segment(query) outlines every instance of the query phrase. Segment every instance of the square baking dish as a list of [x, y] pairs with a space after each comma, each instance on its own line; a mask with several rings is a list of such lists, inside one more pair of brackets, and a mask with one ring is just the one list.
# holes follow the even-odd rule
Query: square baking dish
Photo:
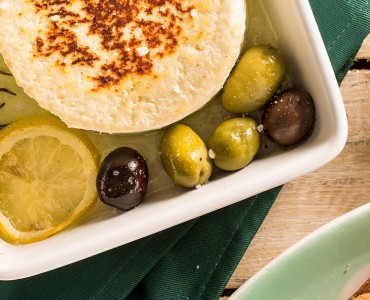
[[[248, 166], [240, 171], [218, 175], [207, 184], [198, 189], [188, 190], [174, 186], [170, 186], [152, 193], [147, 198], [138, 208], [125, 213], [105, 211], [91, 215], [85, 220], [43, 241], [25, 245], [13, 245], [0, 240], [0, 280], [10, 280], [23, 278], [42, 273], [83, 259], [133, 241], [232, 204], [301, 176], [322, 166], [336, 157], [341, 151], [345, 144], [347, 136], [347, 122], [345, 110], [339, 88], [310, 6], [308, 0], [286, 0], [283, 5], [281, 1], [272, 0], [250, 1], [261, 4], [264, 9], [259, 11], [267, 14], [274, 30], [276, 45], [286, 58], [290, 76], [295, 87], [303, 87], [313, 96], [316, 108], [316, 124], [311, 137], [304, 144], [288, 151], [279, 151], [260, 156]], [[258, 23], [259, 17], [250, 10], [250, 26]], [[266, 42], [262, 33], [253, 37], [254, 43]]]

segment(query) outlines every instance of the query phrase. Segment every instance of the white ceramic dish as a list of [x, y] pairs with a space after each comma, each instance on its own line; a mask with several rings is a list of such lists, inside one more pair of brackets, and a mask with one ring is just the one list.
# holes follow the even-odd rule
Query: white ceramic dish
[[283, 5], [277, 0], [261, 0], [278, 36], [278, 45], [287, 59], [295, 86], [302, 87], [310, 92], [315, 101], [317, 116], [315, 129], [309, 140], [302, 145], [290, 151], [278, 152], [256, 160], [245, 169], [215, 178], [200, 189], [188, 190], [172, 187], [150, 194], [146, 201], [134, 210], [121, 214], [100, 214], [43, 241], [22, 246], [12, 245], [0, 240], [0, 280], [9, 280], [27, 277], [63, 266], [127, 243], [231, 204], [286, 182], [322, 166], [337, 156], [344, 146], [347, 135], [347, 120], [341, 95], [326, 51], [309, 4], [308, 0], [286, 0]]

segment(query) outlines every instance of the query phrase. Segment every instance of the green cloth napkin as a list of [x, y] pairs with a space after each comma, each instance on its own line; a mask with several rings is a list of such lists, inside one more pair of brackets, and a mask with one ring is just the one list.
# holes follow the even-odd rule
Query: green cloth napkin
[[[125, 299], [156, 299], [160, 300], [173, 299], [218, 299], [233, 272], [275, 200], [281, 187], [278, 187], [230, 206], [134, 242], [84, 260], [40, 275], [20, 280], [0, 282], [0, 300], [38, 299], [62, 300], [69, 299], [93, 300], [104, 299], [114, 300]], [[310, 0], [311, 4], [339, 83], [348, 71], [363, 40], [370, 31], [370, 0]]]

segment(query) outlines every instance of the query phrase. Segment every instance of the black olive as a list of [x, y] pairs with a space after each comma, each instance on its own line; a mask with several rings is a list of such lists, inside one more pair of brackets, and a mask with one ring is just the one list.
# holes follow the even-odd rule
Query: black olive
[[272, 141], [278, 145], [283, 146], [292, 146], [308, 138], [313, 129], [315, 118], [315, 110], [314, 103], [310, 94], [303, 90], [291, 89], [282, 92], [276, 95], [266, 103], [263, 109], [262, 116], [262, 123], [266, 136]]
[[140, 153], [133, 149], [125, 147], [121, 147], [114, 150], [106, 156], [101, 165], [97, 175], [96, 186], [100, 200], [106, 204], [112, 206], [121, 210], [126, 211], [134, 208], [141, 203], [145, 196], [148, 184], [149, 174], [147, 163]]

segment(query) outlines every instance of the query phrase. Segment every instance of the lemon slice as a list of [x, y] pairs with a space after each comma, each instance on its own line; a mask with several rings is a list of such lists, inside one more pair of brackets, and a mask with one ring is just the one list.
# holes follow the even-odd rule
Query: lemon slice
[[81, 133], [67, 128], [65, 124], [55, 118], [47, 117], [37, 117], [16, 122], [8, 126], [0, 132], [0, 231], [6, 239], [16, 243], [29, 243], [42, 240], [62, 229], [84, 213], [94, 204], [97, 198], [95, 184], [97, 169], [98, 157], [92, 145]]

